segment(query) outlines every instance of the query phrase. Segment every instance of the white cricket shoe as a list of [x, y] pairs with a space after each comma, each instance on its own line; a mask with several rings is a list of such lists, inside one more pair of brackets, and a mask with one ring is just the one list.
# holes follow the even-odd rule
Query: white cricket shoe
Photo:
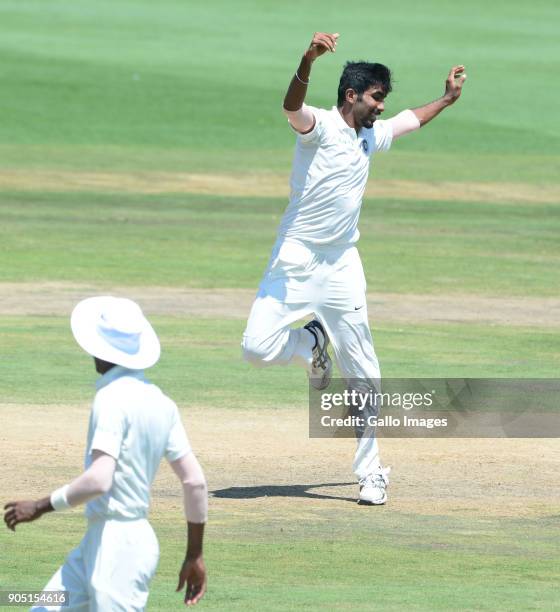
[[360, 489], [358, 504], [371, 505], [382, 505], [386, 503], [387, 499], [387, 494], [386, 489], [389, 483], [389, 474], [392, 468], [389, 467], [385, 468], [381, 468], [380, 472], [369, 475], [359, 481]]
[[308, 373], [309, 379], [311, 384], [315, 389], [320, 390], [327, 388], [330, 382], [332, 375], [332, 361], [327, 351], [329, 343], [329, 339], [321, 323], [317, 320], [313, 320], [303, 327], [315, 337], [315, 344], [312, 351], [313, 360], [312, 361], [311, 369]]

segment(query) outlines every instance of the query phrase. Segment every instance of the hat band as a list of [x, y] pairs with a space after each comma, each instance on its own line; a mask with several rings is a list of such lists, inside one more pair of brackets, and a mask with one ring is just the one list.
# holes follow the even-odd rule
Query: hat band
[[108, 328], [98, 325], [97, 330], [100, 336], [109, 344], [114, 348], [130, 355], [138, 353], [140, 346], [140, 333], [129, 333], [120, 331], [112, 328]]

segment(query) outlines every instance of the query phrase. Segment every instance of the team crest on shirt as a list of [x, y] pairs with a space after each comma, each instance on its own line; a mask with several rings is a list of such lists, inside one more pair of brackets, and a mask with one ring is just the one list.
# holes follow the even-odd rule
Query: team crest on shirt
[[366, 155], [368, 152], [368, 150], [369, 148], [367, 140], [363, 139], [361, 143], [361, 147]]

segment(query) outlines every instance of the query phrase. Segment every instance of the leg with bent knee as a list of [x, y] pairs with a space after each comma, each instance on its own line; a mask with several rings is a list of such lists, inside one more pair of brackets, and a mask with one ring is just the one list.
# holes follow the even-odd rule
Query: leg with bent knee
[[261, 367], [272, 365], [285, 365], [292, 362], [305, 368], [309, 368], [312, 360], [312, 352], [315, 340], [313, 335], [304, 328], [292, 329], [291, 325], [298, 320], [307, 316], [313, 312], [308, 304], [288, 304], [280, 301], [271, 296], [257, 296], [250, 313], [246, 329], [241, 343], [244, 359], [254, 365]]

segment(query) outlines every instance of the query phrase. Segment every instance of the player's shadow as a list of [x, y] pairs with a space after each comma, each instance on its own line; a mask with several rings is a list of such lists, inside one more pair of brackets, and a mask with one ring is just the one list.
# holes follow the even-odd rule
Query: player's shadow
[[333, 487], [355, 485], [356, 483], [343, 482], [343, 483], [308, 484], [298, 485], [269, 485], [238, 487], [230, 487], [223, 489], [219, 489], [212, 492], [214, 497], [229, 499], [254, 499], [264, 497], [296, 497], [322, 499], [338, 500], [343, 501], [356, 502], [356, 498], [346, 497], [316, 493], [309, 490], [325, 487]]

